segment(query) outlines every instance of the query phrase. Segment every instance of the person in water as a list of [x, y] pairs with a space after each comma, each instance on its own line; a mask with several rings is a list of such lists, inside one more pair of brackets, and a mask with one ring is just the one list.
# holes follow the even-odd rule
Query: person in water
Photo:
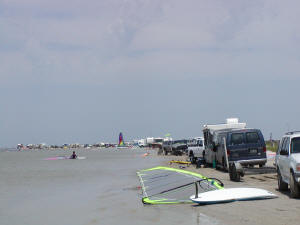
[[76, 159], [77, 157], [76, 153], [75, 152], [74, 150], [72, 154], [70, 157], [70, 159]]

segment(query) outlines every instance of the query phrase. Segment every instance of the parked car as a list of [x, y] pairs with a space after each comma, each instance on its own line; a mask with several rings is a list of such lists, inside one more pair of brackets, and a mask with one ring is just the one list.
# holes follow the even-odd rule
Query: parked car
[[202, 158], [203, 158], [204, 144], [204, 138], [202, 137], [196, 137], [188, 142], [187, 155], [189, 156], [190, 160], [192, 163], [196, 163], [197, 159]]
[[220, 130], [214, 133], [213, 141], [211, 145], [212, 151], [215, 151], [215, 159], [216, 167], [221, 167], [224, 169], [228, 169], [228, 163], [238, 162], [244, 167], [258, 165], [261, 167], [265, 165], [267, 161], [266, 151], [266, 147], [263, 135], [259, 129], [226, 129], [224, 130]]
[[300, 131], [295, 131], [293, 132], [289, 132], [284, 135], [281, 140], [276, 154], [275, 161], [277, 171], [278, 183], [278, 190], [287, 190], [290, 185], [290, 191], [291, 197], [296, 198], [300, 197]]
[[170, 154], [175, 155], [181, 155], [186, 151], [188, 147], [187, 148], [187, 143], [188, 141], [184, 139], [180, 140], [170, 141], [164, 141], [162, 146], [164, 154], [166, 155], [170, 153]]

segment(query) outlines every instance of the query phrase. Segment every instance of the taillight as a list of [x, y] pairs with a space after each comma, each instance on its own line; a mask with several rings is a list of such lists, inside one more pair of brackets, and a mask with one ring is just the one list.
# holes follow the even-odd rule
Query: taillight
[[263, 147], [263, 152], [266, 152], [267, 148], [266, 150], [266, 146]]
[[297, 164], [296, 169], [297, 172], [300, 172], [300, 164]]
[[230, 155], [230, 151], [231, 150], [227, 149], [227, 155]]

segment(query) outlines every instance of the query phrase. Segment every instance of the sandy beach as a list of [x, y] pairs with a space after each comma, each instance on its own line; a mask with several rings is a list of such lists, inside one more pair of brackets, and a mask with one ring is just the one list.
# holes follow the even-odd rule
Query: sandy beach
[[[290, 199], [288, 195], [277, 191], [276, 179], [270, 178], [265, 178], [266, 182], [252, 177], [246, 177], [242, 182], [236, 183], [229, 181], [228, 174], [208, 168], [196, 169], [192, 166], [185, 169], [196, 171], [206, 176], [214, 176], [224, 181], [225, 187], [248, 186], [264, 188], [271, 191], [280, 197], [276, 199], [259, 201], [241, 202], [204, 206], [198, 206], [194, 204], [170, 205], [142, 205], [140, 184], [135, 171], [161, 165], [168, 165], [168, 161], [179, 157], [167, 156], [158, 156], [154, 150], [111, 149], [93, 150], [75, 150], [79, 156], [86, 156], [86, 160], [42, 160], [46, 158], [61, 155], [71, 155], [71, 150], [36, 150], [0, 152], [0, 217], [1, 225], [23, 224], [34, 225], [64, 225], [68, 224], [77, 225], [100, 224], [110, 225], [119, 224], [137, 224], [141, 225], [156, 224], [259, 224], [299, 224], [299, 200]], [[150, 152], [149, 156], [143, 157], [144, 152]], [[172, 167], [179, 167], [173, 163]]]

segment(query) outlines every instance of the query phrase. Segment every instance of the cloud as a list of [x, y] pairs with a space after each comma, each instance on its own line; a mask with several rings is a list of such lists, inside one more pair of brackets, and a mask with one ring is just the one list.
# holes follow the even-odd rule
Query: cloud
[[0, 74], [3, 83], [13, 83], [17, 81], [21, 83], [41, 82], [68, 83], [94, 83], [117, 82], [126, 76], [128, 81], [137, 79], [182, 78], [197, 76], [241, 76], [241, 74], [257, 74], [257, 76], [279, 76], [286, 71], [286, 76], [298, 77], [299, 47], [300, 32], [297, 26], [300, 15], [298, 1], [260, 0], [247, 1], [195, 0], [186, 1], [172, 0], [161, 1], [155, 0], [133, 0], [81, 1], [63, 2], [56, 0], [47, 0], [43, 1], [31, 0], [26, 1], [16, 0], [2, 0], [0, 15], [1, 36], [0, 55], [1, 60]]

